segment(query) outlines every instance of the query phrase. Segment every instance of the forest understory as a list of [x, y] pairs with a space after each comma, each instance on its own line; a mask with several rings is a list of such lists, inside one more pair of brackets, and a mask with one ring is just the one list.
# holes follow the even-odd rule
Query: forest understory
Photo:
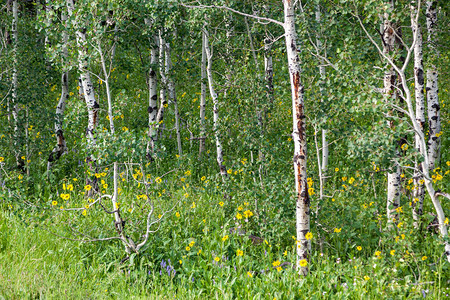
[[6, 0], [0, 2], [0, 299], [435, 299], [450, 299], [450, 239], [448, 233], [450, 210], [449, 93], [450, 1], [407, 0], [212, 1], [50, 0]]

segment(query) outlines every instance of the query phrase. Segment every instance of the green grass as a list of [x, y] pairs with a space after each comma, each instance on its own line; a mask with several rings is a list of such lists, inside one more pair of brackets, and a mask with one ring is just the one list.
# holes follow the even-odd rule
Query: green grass
[[[309, 276], [301, 279], [290, 266], [285, 264], [280, 272], [273, 267], [274, 262], [294, 262], [295, 242], [292, 238], [295, 229], [290, 197], [282, 194], [278, 198], [271, 191], [266, 194], [273, 201], [261, 201], [245, 189], [251, 184], [250, 172], [242, 171], [232, 177], [224, 188], [213, 176], [203, 181], [195, 178], [203, 174], [186, 175], [183, 170], [175, 172], [166, 183], [153, 185], [149, 195], [157, 203], [155, 216], [180, 200], [174, 210], [164, 217], [160, 230], [152, 235], [147, 247], [131, 261], [119, 263], [126, 255], [120, 241], [85, 243], [59, 238], [52, 233], [73, 238], [69, 233], [69, 224], [93, 237], [114, 235], [111, 215], [106, 214], [98, 207], [89, 208], [85, 217], [79, 212], [60, 211], [59, 206], [81, 207], [88, 201], [79, 192], [83, 186], [76, 181], [69, 202], [52, 207], [51, 200], [36, 201], [34, 210], [5, 201], [0, 216], [0, 295], [6, 299], [80, 299], [108, 298], [193, 299], [375, 299], [383, 298], [400, 299], [421, 299], [424, 293], [430, 298], [445, 299], [449, 293], [449, 265], [441, 257], [442, 247], [436, 234], [425, 230], [418, 234], [414, 233], [408, 208], [401, 213], [402, 226], [381, 233], [379, 226], [386, 227], [377, 214], [382, 204], [371, 198], [365, 189], [352, 186], [323, 203], [318, 217], [319, 227], [312, 223], [313, 245]], [[148, 211], [143, 208], [145, 200], [135, 197], [143, 192], [142, 188], [130, 180], [122, 182], [122, 193], [119, 201], [129, 234], [137, 240], [142, 233], [142, 220]], [[247, 210], [255, 212], [247, 221], [235, 217]], [[261, 237], [263, 243], [253, 243], [250, 234]], [[169, 262], [175, 273], [160, 264]], [[241, 235], [232, 229], [238, 227], [246, 233]], [[349, 197], [360, 200], [349, 203]], [[243, 256], [237, 256], [237, 250], [243, 251]], [[341, 228], [341, 232], [335, 232], [334, 228]]]

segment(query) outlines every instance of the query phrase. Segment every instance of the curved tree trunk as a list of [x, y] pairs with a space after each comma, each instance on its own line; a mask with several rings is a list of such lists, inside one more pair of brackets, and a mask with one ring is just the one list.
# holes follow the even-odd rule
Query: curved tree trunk
[[218, 100], [218, 96], [215, 91], [212, 73], [212, 50], [209, 46], [209, 34], [205, 26], [203, 29], [205, 36], [205, 50], [208, 64], [206, 69], [209, 87], [210, 94], [214, 104], [213, 110], [214, 114], [214, 132], [216, 143], [217, 162], [223, 179], [227, 178], [227, 173], [226, 168], [223, 163], [223, 152], [219, 132], [219, 110], [218, 112], [219, 105]]
[[[76, 37], [78, 49], [78, 66], [80, 74], [80, 80], [83, 94], [88, 112], [88, 125], [86, 131], [89, 146], [95, 145], [94, 133], [98, 122], [98, 115], [99, 105], [95, 98], [94, 89], [88, 68], [89, 66], [88, 62], [87, 43], [85, 33], [87, 29], [80, 27], [78, 17], [77, 15], [72, 23], [76, 29]], [[89, 191], [88, 196], [97, 191], [98, 189], [96, 178], [93, 179], [87, 178], [86, 183], [94, 187]], [[72, 16], [75, 9], [74, 6], [74, 0], [68, 0], [66, 1], [69, 16]], [[93, 172], [96, 169], [95, 162], [89, 154], [85, 161]]]
[[306, 234], [310, 231], [310, 200], [308, 192], [307, 179], [307, 152], [306, 129], [306, 118], [304, 108], [304, 88], [301, 81], [301, 73], [300, 58], [298, 54], [299, 50], [297, 47], [297, 37], [295, 27], [294, 0], [283, 0], [284, 8], [284, 20], [285, 38], [291, 87], [293, 116], [293, 130], [294, 152], [293, 163], [295, 175], [295, 183], [297, 195], [296, 198], [296, 220], [297, 242], [297, 269], [299, 274], [305, 276], [309, 273], [309, 267], [303, 263], [309, 261], [311, 246], [310, 240], [306, 238]]
[[[95, 98], [94, 88], [92, 82], [88, 68], [89, 67], [88, 62], [87, 44], [85, 32], [87, 30], [84, 28], [80, 28], [81, 25], [78, 22], [77, 17], [75, 17], [76, 37], [78, 48], [78, 66], [80, 74], [81, 87], [82, 87], [85, 100], [88, 111], [88, 124], [86, 132], [88, 139], [92, 145], [95, 143], [94, 138], [94, 131], [98, 122], [98, 115], [99, 105]], [[75, 9], [73, 0], [67, 0], [67, 5], [69, 16], [73, 16], [72, 15]]]

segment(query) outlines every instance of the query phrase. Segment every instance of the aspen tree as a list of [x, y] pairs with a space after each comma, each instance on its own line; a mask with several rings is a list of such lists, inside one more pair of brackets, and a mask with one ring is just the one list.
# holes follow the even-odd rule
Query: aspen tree
[[180, 132], [180, 120], [177, 99], [175, 89], [175, 85], [172, 72], [171, 50], [169, 43], [165, 43], [165, 58], [166, 58], [165, 62], [166, 66], [167, 86], [169, 95], [169, 99], [170, 99], [174, 106], [175, 122], [175, 126], [177, 143], [178, 155], [182, 155], [181, 133]]
[[[67, 46], [68, 38], [68, 34], [66, 29], [64, 29], [62, 35], [62, 56], [63, 72], [61, 76], [61, 95], [58, 103], [56, 109], [55, 121], [55, 125], [56, 144], [49, 156], [47, 166], [47, 171], [49, 171], [53, 162], [57, 160], [67, 151], [65, 138], [63, 132], [63, 126], [64, 114], [66, 103], [69, 97], [69, 86], [68, 82], [69, 78], [69, 73], [67, 69], [68, 57], [68, 51]], [[67, 18], [67, 14], [64, 10], [61, 14], [61, 21], [65, 27], [66, 26]]]
[[307, 152], [306, 129], [306, 118], [304, 108], [304, 88], [301, 79], [301, 69], [299, 53], [299, 49], [297, 45], [297, 36], [295, 26], [294, 0], [283, 0], [284, 8], [284, 22], [285, 38], [291, 87], [293, 118], [293, 130], [292, 134], [294, 143], [294, 153], [293, 162], [295, 177], [296, 199], [296, 221], [297, 243], [297, 256], [296, 258], [297, 270], [299, 274], [305, 276], [309, 273], [309, 269], [308, 265], [311, 248], [310, 240], [306, 238], [306, 234], [310, 231], [310, 200], [308, 192], [307, 179]]
[[24, 171], [24, 166], [25, 162], [22, 156], [22, 139], [20, 119], [19, 111], [20, 111], [18, 96], [18, 32], [18, 0], [12, 0], [12, 11], [13, 15], [11, 32], [12, 36], [13, 52], [12, 84], [12, 89], [11, 110], [13, 118], [14, 138], [14, 147], [16, 163], [18, 169]]
[[[368, 38], [382, 56], [395, 71], [399, 77], [402, 88], [404, 92], [403, 99], [406, 105], [406, 109], [398, 108], [406, 115], [407, 115], [414, 131], [418, 134], [418, 141], [420, 153], [423, 158], [422, 167], [422, 172], [424, 180], [424, 184], [436, 212], [437, 216], [438, 226], [444, 246], [446, 258], [450, 263], [450, 244], [448, 241], [448, 232], [444, 210], [438, 198], [439, 196], [450, 197], [448, 194], [437, 191], [434, 189], [433, 182], [430, 176], [430, 159], [428, 155], [428, 145], [425, 139], [425, 132], [421, 130], [421, 127], [416, 117], [412, 100], [412, 95], [407, 84], [407, 81], [405, 71], [408, 65], [415, 44], [417, 40], [418, 31], [415, 32], [412, 45], [407, 51], [407, 55], [405, 60], [401, 66], [398, 66], [394, 60], [383, 50], [378, 45], [368, 31], [359, 17], [357, 17], [362, 28]], [[420, 12], [420, 0], [417, 0], [417, 11]], [[415, 23], [418, 23], [419, 13], [417, 13], [415, 19]]]
[[[425, 124], [424, 81], [423, 58], [423, 41], [420, 23], [416, 21], [417, 10], [415, 6], [415, 0], [411, 1], [411, 25], [412, 31], [417, 37], [414, 47], [414, 75], [415, 97], [415, 109], [416, 119], [423, 133]], [[413, 177], [414, 182], [413, 193], [413, 218], [417, 221], [419, 217], [423, 213], [424, 189], [422, 171], [422, 165], [416, 161], [415, 164], [415, 171]], [[419, 147], [420, 143], [420, 136], [416, 131], [415, 136], [415, 146], [418, 151], [420, 151]]]
[[[160, 28], [158, 37], [159, 45], [159, 66], [161, 79], [160, 92], [160, 106], [158, 111], [156, 121], [157, 119], [158, 127], [163, 122], [164, 112], [165, 109], [167, 105], [166, 93], [167, 83], [167, 75], [165, 65], [165, 41], [163, 37], [163, 30], [161, 29]], [[161, 134], [162, 136], [162, 131]]]
[[[85, 101], [88, 113], [88, 125], [86, 131], [86, 135], [88, 143], [88, 147], [95, 146], [95, 140], [94, 135], [96, 127], [98, 123], [98, 117], [99, 105], [95, 97], [94, 89], [89, 70], [88, 53], [86, 35], [86, 28], [79, 24], [81, 16], [73, 16], [75, 8], [73, 0], [67, 0], [66, 3], [69, 17], [74, 18], [72, 23], [75, 28], [75, 32], [78, 51], [78, 67], [80, 75], [80, 79], [79, 80], [83, 97]], [[97, 189], [97, 181], [95, 177], [93, 180], [87, 178], [86, 183], [94, 187], [93, 189], [88, 192], [88, 195], [92, 195]], [[90, 166], [91, 170], [95, 168], [95, 162], [90, 154], [86, 158], [86, 163]]]
[[[83, 95], [85, 100], [88, 111], [88, 124], [86, 133], [90, 144], [94, 144], [94, 132], [98, 122], [98, 115], [99, 105], [95, 98], [94, 88], [91, 79], [89, 71], [86, 34], [86, 28], [83, 28], [81, 24], [79, 24], [79, 16], [75, 16], [73, 23], [76, 28], [76, 37], [78, 48], [78, 66], [80, 74], [80, 80], [83, 91]], [[67, 0], [67, 7], [69, 16], [73, 15], [75, 9], [74, 0]]]
[[205, 114], [206, 108], [206, 98], [207, 88], [206, 84], [207, 80], [207, 73], [206, 68], [207, 68], [206, 43], [206, 34], [204, 30], [202, 30], [202, 47], [201, 70], [201, 84], [200, 107], [200, 136], [199, 155], [200, 157], [205, 150], [206, 138]]
[[[147, 158], [151, 160], [155, 150], [155, 144], [157, 137], [157, 114], [158, 110], [157, 103], [157, 72], [156, 74], [158, 49], [157, 44], [157, 37], [153, 35], [150, 38], [150, 60], [149, 79], [148, 83], [149, 93], [149, 104], [148, 108], [149, 120], [149, 129], [148, 133], [149, 139], [146, 152]], [[151, 28], [151, 22], [149, 19], [145, 19], [145, 23], [147, 27]]]
[[223, 179], [227, 178], [227, 172], [226, 168], [223, 163], [223, 152], [222, 145], [220, 140], [219, 127], [219, 109], [218, 96], [215, 91], [213, 78], [212, 73], [212, 62], [213, 50], [209, 45], [209, 34], [205, 25], [203, 29], [205, 36], [205, 49], [207, 60], [207, 69], [206, 67], [209, 88], [210, 94], [213, 101], [213, 108], [214, 132], [216, 144], [217, 164], [218, 162], [219, 169]]
[[[396, 158], [393, 159], [395, 165], [393, 171], [389, 171], [387, 175], [388, 184], [387, 191], [387, 203], [386, 205], [388, 222], [390, 225], [393, 220], [395, 209], [400, 206], [400, 190], [401, 170]], [[383, 53], [387, 56], [393, 53], [398, 49], [396, 41], [396, 35], [398, 35], [397, 26], [391, 21], [388, 13], [385, 13], [383, 23]], [[396, 84], [397, 78], [396, 73], [393, 67], [388, 66], [384, 75], [384, 96], [391, 102], [396, 102], [397, 98], [397, 90]], [[389, 125], [393, 130], [393, 121], [389, 121]], [[389, 0], [389, 5], [393, 8], [393, 2]], [[397, 157], [399, 153], [397, 148], [396, 153]]]
[[[324, 195], [324, 187], [326, 180], [328, 166], [329, 148], [327, 138], [327, 132], [326, 128], [321, 130], [322, 140], [322, 158], [318, 160], [319, 164], [318, 167], [319, 171], [320, 189], [320, 199], [322, 199]], [[317, 35], [316, 42], [318, 51], [324, 56], [326, 57], [326, 51], [323, 50], [322, 40], [321, 19], [321, 15], [320, 6], [316, 4], [316, 10], [315, 15], [319, 30], [319, 34]], [[321, 101], [324, 102], [324, 91], [325, 71], [326, 73], [324, 62], [322, 59], [318, 61], [320, 63], [319, 67], [320, 81], [319, 85]]]
[[[100, 56], [101, 64], [103, 73], [103, 77], [102, 81], [104, 82], [106, 90], [108, 109], [108, 116], [111, 134], [114, 135], [115, 131], [114, 122], [114, 116], [112, 110], [112, 97], [109, 78], [110, 78], [111, 70], [111, 63], [109, 70], [107, 70], [105, 58], [101, 45], [100, 41], [98, 41], [97, 46], [98, 51]], [[114, 54], [115, 46], [115, 41], [111, 52]], [[111, 57], [111, 62], [113, 59], [113, 57]]]
[[427, 80], [426, 84], [428, 116], [429, 131], [428, 148], [428, 154], [430, 162], [429, 166], [431, 171], [435, 168], [439, 157], [440, 149], [441, 122], [440, 119], [440, 107], [438, 93], [438, 71], [434, 61], [439, 55], [438, 51], [435, 45], [436, 43], [437, 10], [437, 1], [426, 1], [426, 17], [428, 36], [427, 41], [431, 59], [430, 65], [427, 69]]

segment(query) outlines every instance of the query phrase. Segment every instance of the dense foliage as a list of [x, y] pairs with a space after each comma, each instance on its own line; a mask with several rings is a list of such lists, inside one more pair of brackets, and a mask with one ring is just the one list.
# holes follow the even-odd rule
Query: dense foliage
[[[439, 234], [435, 208], [426, 194], [423, 213], [417, 221], [413, 217], [414, 164], [422, 159], [414, 145], [414, 131], [406, 114], [398, 113], [382, 91], [384, 72], [390, 67], [368, 38], [362, 26], [382, 45], [379, 29], [383, 12], [401, 26], [405, 45], [412, 44], [410, 1], [397, 1], [393, 10], [383, 0], [347, 1], [299, 1], [295, 11], [304, 86], [308, 151], [308, 192], [311, 199], [311, 230], [306, 236], [312, 243], [308, 276], [300, 277], [295, 269], [297, 245], [292, 132], [292, 102], [282, 27], [218, 8], [189, 8], [176, 1], [77, 1], [74, 13], [65, 25], [61, 20], [67, 4], [63, 1], [19, 1], [17, 52], [11, 40], [12, 0], [0, 6], [0, 238], [0, 296], [7, 298], [190, 298], [248, 299], [359, 298], [447, 298], [450, 293], [450, 266], [442, 249], [447, 238]], [[437, 1], [439, 8], [436, 39], [437, 57], [424, 45], [424, 66], [437, 65], [441, 124], [439, 161], [431, 173], [435, 190], [448, 192], [450, 176], [448, 85], [449, 62], [448, 15], [450, 7], [447, 1]], [[162, 75], [173, 79], [179, 114], [182, 154], [177, 149], [175, 99], [168, 99], [151, 159], [148, 154], [149, 132], [149, 69], [157, 70], [159, 108]], [[202, 80], [202, 30], [207, 25], [213, 56], [213, 72], [219, 104], [218, 128], [214, 126], [213, 104], [208, 92], [205, 111], [206, 151], [198, 155], [202, 129], [199, 117]], [[99, 108], [94, 144], [86, 135], [88, 109], [78, 81], [80, 75], [76, 24], [81, 24], [86, 35], [89, 68]], [[69, 96], [64, 113], [63, 128], [67, 151], [49, 167], [48, 158], [56, 143], [55, 110], [61, 95], [61, 72], [69, 70]], [[252, 15], [265, 16], [283, 22], [283, 1], [210, 1]], [[396, 222], [386, 219], [387, 174], [397, 161], [401, 166], [401, 205], [395, 208]], [[173, 68], [166, 74], [149, 61], [154, 37], [160, 34], [170, 46]], [[327, 130], [330, 156], [322, 196], [320, 170], [323, 129]], [[120, 227], [135, 244], [145, 239], [148, 222], [153, 222], [147, 243], [136, 253], [127, 253], [119, 236]], [[111, 134], [105, 82], [100, 53], [107, 59], [115, 134]], [[268, 97], [264, 67], [264, 55], [273, 56], [273, 101]], [[222, 142], [227, 178], [220, 176], [216, 155], [216, 133]], [[414, 87], [414, 64], [407, 66], [408, 86]], [[64, 58], [63, 32], [68, 32], [68, 57]], [[449, 201], [441, 198], [448, 226]], [[268, 36], [274, 41], [269, 53], [263, 51]], [[426, 37], [425, 7], [419, 19]], [[18, 86], [13, 88], [13, 69], [18, 69]], [[319, 76], [319, 65], [326, 65], [326, 77]], [[122, 224], [118, 224], [113, 211], [120, 211]], [[406, 49], [392, 55], [401, 61]], [[13, 119], [13, 106], [17, 104], [18, 120]], [[118, 167], [114, 189], [114, 162]], [[16, 136], [15, 123], [19, 124], [20, 136]], [[117, 204], [109, 199], [117, 192]], [[316, 14], [318, 7], [322, 15], [319, 23]], [[16, 103], [11, 90], [17, 89]], [[394, 105], [405, 107], [399, 99]]]

